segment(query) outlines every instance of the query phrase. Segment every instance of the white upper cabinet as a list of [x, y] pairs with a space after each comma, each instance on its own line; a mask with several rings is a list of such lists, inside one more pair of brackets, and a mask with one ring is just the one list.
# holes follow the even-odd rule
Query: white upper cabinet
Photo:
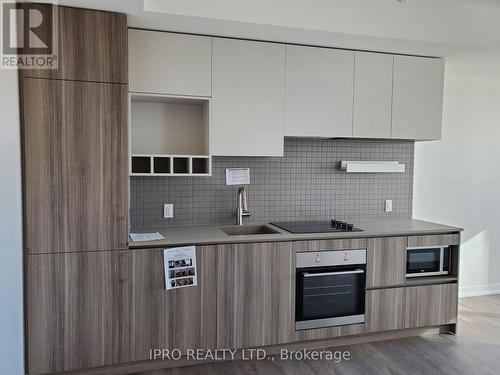
[[353, 127], [353, 136], [361, 138], [391, 138], [391, 121], [392, 99], [393, 62], [394, 56], [390, 54], [384, 54], [364, 52], [356, 52], [355, 65]]
[[285, 59], [285, 46], [280, 44], [217, 38], [213, 38], [212, 56], [212, 118], [210, 126], [211, 148], [212, 155], [259, 156], [282, 156], [284, 139], [283, 128], [284, 121]]
[[350, 51], [311, 47], [286, 45], [286, 88], [285, 111], [285, 136], [338, 137], [352, 137], [353, 91], [354, 69], [354, 52]]
[[444, 63], [443, 59], [404, 56], [394, 56], [394, 63], [393, 103], [392, 112], [392, 138], [401, 139], [424, 140], [435, 140], [441, 138], [443, 96], [444, 74]]
[[153, 94], [171, 97], [198, 97], [211, 99], [207, 130], [211, 155], [234, 156], [283, 156], [284, 136], [307, 137], [380, 138], [387, 139], [432, 140], [441, 138], [444, 73], [443, 59], [396, 55], [252, 41], [129, 29], [129, 91], [140, 94]]
[[200, 36], [130, 29], [129, 30], [129, 90], [135, 92], [191, 96], [211, 96], [211, 38]]

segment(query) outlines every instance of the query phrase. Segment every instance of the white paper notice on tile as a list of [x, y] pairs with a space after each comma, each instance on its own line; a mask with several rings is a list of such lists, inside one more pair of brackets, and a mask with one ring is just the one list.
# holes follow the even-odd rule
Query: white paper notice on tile
[[164, 249], [164, 261], [165, 283], [166, 290], [197, 286], [196, 250], [195, 246], [188, 246], [184, 247], [180, 247]]
[[239, 185], [250, 184], [250, 168], [226, 168], [226, 185]]

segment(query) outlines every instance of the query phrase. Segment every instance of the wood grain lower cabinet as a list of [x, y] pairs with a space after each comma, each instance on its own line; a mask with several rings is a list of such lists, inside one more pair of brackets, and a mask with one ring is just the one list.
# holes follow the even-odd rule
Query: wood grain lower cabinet
[[391, 286], [400, 286], [405, 284], [406, 278], [406, 259], [407, 237], [387, 237], [383, 238], [373, 238], [367, 240], [367, 269], [366, 288], [375, 288]]
[[277, 243], [222, 245], [218, 247], [217, 318], [217, 347], [222, 348], [239, 348], [272, 345], [292, 341], [294, 332], [294, 300], [295, 296], [294, 285], [294, 263], [292, 255], [291, 243]]
[[134, 338], [132, 356], [134, 360], [149, 360], [149, 349], [156, 348], [179, 349], [183, 351], [190, 348], [212, 349], [216, 347], [216, 276], [217, 246], [196, 246], [197, 260], [197, 286], [171, 290], [165, 290], [163, 258], [163, 249], [154, 249], [133, 251], [133, 288], [134, 316], [133, 320]]
[[405, 300], [406, 292], [405, 288], [386, 288], [388, 289], [366, 290], [366, 296], [365, 313], [366, 317], [365, 326], [368, 332], [400, 329], [404, 328], [405, 306]]
[[131, 338], [133, 296], [132, 291], [132, 258], [127, 251], [112, 252], [30, 255], [26, 257], [26, 321], [27, 371], [31, 374], [53, 373], [121, 363], [131, 361]]
[[446, 284], [442, 285], [436, 285], [413, 287], [406, 288], [405, 313], [405, 328], [421, 327], [445, 324], [456, 323], [457, 316], [458, 288], [457, 284]]
[[27, 369], [30, 374], [52, 373], [125, 363], [133, 361], [149, 360], [150, 349], [159, 348], [173, 349], [198, 348], [216, 348], [216, 246], [199, 246], [197, 250], [198, 286], [167, 291], [164, 286], [163, 253], [162, 249], [153, 249], [57, 254], [30, 255], [26, 257], [26, 284]]
[[40, 253], [117, 249], [127, 249], [128, 234], [127, 219], [128, 214], [127, 85], [25, 78], [22, 82], [22, 126], [24, 218], [24, 247], [27, 254]]
[[457, 315], [457, 310], [458, 287], [456, 283], [449, 284], [395, 288], [391, 288], [366, 291], [366, 328], [367, 332], [371, 332], [400, 329], [424, 327], [456, 323]]

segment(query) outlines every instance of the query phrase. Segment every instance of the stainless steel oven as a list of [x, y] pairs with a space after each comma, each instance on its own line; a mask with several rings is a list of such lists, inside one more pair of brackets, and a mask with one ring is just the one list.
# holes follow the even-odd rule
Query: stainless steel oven
[[436, 276], [449, 274], [451, 263], [451, 256], [450, 247], [446, 246], [438, 246], [434, 247], [415, 247], [407, 248], [406, 267], [406, 277], [413, 277]]
[[366, 249], [361, 250], [307, 252], [300, 252], [296, 254], [296, 325], [297, 330], [361, 323], [365, 322], [365, 283], [366, 261]]

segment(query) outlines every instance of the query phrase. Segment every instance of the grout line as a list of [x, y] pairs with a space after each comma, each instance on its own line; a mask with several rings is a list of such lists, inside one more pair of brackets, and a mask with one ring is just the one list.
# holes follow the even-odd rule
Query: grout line
[[390, 115], [391, 127], [390, 136], [392, 139], [393, 133], [393, 118], [394, 98], [394, 73], [395, 61], [395, 57], [393, 54], [392, 59], [392, 73], [391, 100], [391, 110]]
[[353, 71], [353, 83], [352, 87], [353, 91], [352, 107], [351, 124], [351, 136], [354, 137], [354, 116], [355, 96], [355, 90], [356, 70], [356, 57], [357, 53], [355, 52], [354, 51], [353, 56], [354, 63], [353, 66], [354, 66]]

